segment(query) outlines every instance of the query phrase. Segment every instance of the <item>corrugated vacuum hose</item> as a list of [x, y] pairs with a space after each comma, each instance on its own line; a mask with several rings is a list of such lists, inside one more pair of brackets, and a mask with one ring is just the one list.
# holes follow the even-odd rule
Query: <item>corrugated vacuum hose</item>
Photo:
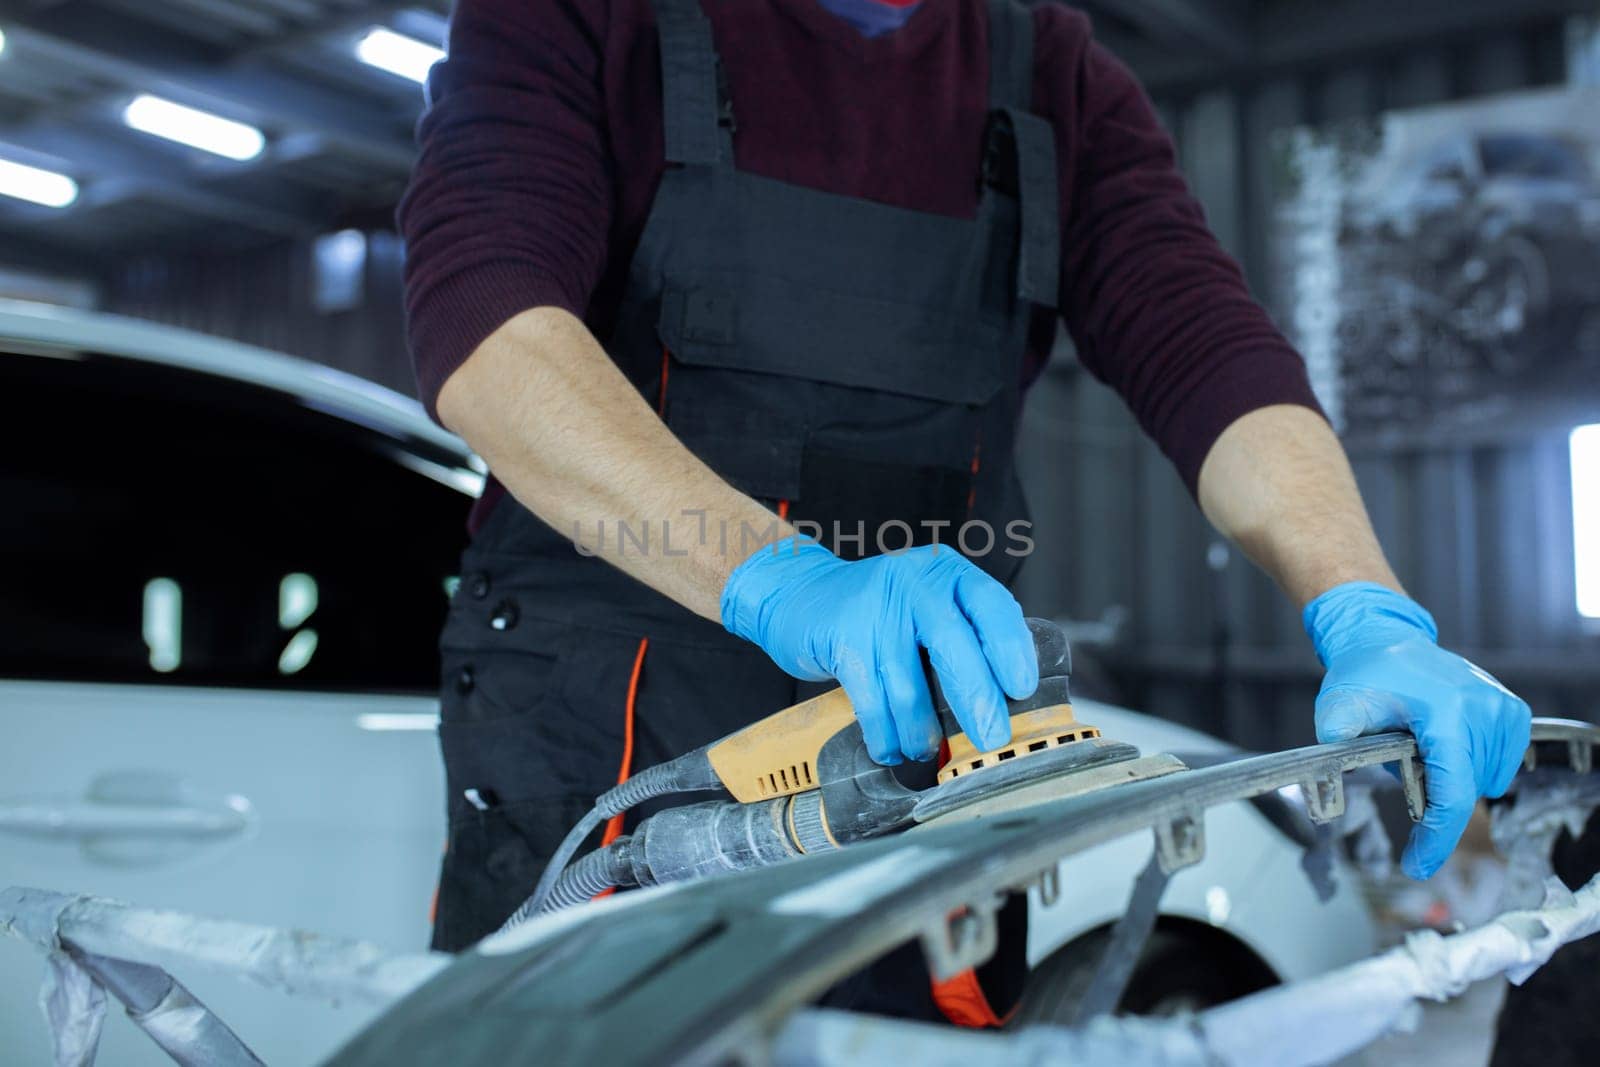
[[[591, 810], [567, 835], [550, 859], [534, 891], [501, 927], [502, 931], [516, 927], [539, 913], [586, 900], [614, 884], [608, 881], [585, 895], [574, 898], [578, 886], [594, 883], [598, 872], [609, 869], [600, 861], [586, 867], [582, 876], [575, 871], [558, 903], [555, 894], [573, 856], [588, 838], [606, 821], [650, 799], [681, 792], [718, 789], [720, 784], [703, 747], [667, 763], [648, 768], [600, 796]], [[585, 859], [604, 858], [608, 850], [600, 849]]]

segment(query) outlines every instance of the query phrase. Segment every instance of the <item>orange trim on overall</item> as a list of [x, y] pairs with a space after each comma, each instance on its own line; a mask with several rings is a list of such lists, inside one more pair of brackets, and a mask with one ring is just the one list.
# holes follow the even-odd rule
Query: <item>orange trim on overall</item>
[[789, 512], [789, 501], [786, 499], [780, 499], [777, 503], [777, 514], [780, 519], [786, 520]]
[[[431, 899], [428, 912], [428, 922], [430, 927], [437, 925], [438, 911], [439, 911], [442, 883], [436, 883]], [[448, 856], [449, 842], [447, 837], [443, 853]]]
[[660, 382], [658, 396], [658, 415], [664, 419], [669, 371], [670, 353], [667, 347], [663, 344]]
[[[633, 665], [626, 696], [624, 726], [624, 746], [617, 781], [618, 786], [624, 783], [630, 778], [634, 746], [635, 724], [635, 713], [638, 687], [648, 643], [648, 637], [641, 638]], [[620, 814], [608, 821], [601, 845], [609, 845], [622, 834], [624, 815]]]
[[[648, 637], [641, 638], [632, 669], [625, 703], [624, 726], [624, 746], [617, 781], [619, 786], [630, 778], [634, 744], [637, 692], [648, 643]], [[608, 820], [602, 839], [602, 847], [609, 845], [623, 833], [625, 814], [619, 814]], [[616, 889], [610, 888], [596, 895], [596, 900], [606, 897], [614, 893]]]
[[932, 995], [936, 1005], [950, 1022], [961, 1027], [978, 1029], [1002, 1027], [1007, 1020], [996, 1014], [983, 991], [975, 970], [969, 969], [944, 982], [931, 982]]
[[974, 448], [970, 468], [973, 482], [969, 492], [969, 497], [967, 503], [967, 512], [969, 519], [975, 509], [977, 486], [977, 477], [981, 468], [981, 448], [982, 444], [981, 433], [974, 438]]

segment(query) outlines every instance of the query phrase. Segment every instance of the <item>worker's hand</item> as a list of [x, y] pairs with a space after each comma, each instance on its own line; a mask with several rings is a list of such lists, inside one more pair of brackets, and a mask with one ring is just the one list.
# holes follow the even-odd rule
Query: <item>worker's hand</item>
[[1034, 643], [1018, 603], [1002, 585], [948, 546], [932, 546], [846, 563], [807, 538], [789, 538], [757, 551], [732, 573], [721, 595], [721, 618], [728, 631], [760, 645], [786, 672], [806, 680], [837, 679], [854, 706], [870, 756], [881, 765], [934, 758], [943, 736], [921, 665], [919, 647], [926, 648], [956, 719], [981, 751], [1002, 747], [1011, 737], [1005, 694], [1020, 698], [1030, 695], [1039, 683]]
[[1415, 736], [1425, 769], [1426, 811], [1402, 856], [1402, 869], [1414, 879], [1430, 878], [1451, 854], [1480, 796], [1498, 797], [1509, 787], [1529, 744], [1531, 715], [1527, 704], [1476, 665], [1435, 645], [1438, 629], [1427, 611], [1410, 599], [1374, 583], [1358, 582], [1337, 586], [1307, 605], [1303, 622], [1327, 671], [1315, 708], [1316, 733], [1322, 743], [1346, 740], [1365, 734], [1407, 729]]

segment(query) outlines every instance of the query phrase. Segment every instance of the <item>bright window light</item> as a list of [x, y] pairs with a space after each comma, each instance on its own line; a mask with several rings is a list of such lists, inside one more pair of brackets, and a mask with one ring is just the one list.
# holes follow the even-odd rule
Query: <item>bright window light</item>
[[317, 608], [319, 599], [318, 585], [313, 577], [303, 573], [293, 573], [284, 577], [280, 583], [279, 598], [279, 626], [286, 630], [294, 630], [310, 618]]
[[363, 713], [356, 716], [356, 724], [359, 729], [376, 732], [413, 731], [436, 731], [439, 724], [439, 716], [435, 714], [421, 713]]
[[0, 55], [4, 54], [6, 46], [6, 36], [2, 28], [0, 30]]
[[150, 666], [157, 672], [169, 673], [177, 669], [181, 662], [182, 632], [182, 597], [180, 585], [172, 579], [162, 577], [149, 580], [144, 589], [142, 635], [148, 649]]
[[0, 194], [51, 208], [63, 208], [73, 203], [78, 197], [78, 186], [73, 179], [62, 174], [0, 159]]
[[317, 311], [327, 313], [356, 310], [361, 304], [364, 295], [368, 254], [368, 239], [360, 229], [349, 229], [320, 236], [312, 245], [312, 301]]
[[238, 161], [250, 160], [260, 155], [265, 147], [265, 138], [261, 131], [251, 126], [144, 93], [136, 98], [124, 109], [124, 122], [133, 129]]
[[1576, 428], [1570, 438], [1576, 579], [1576, 595], [1578, 611], [1585, 617], [1600, 619], [1600, 423]]
[[356, 57], [366, 64], [418, 83], [425, 82], [432, 66], [445, 56], [445, 51], [433, 45], [382, 27], [373, 27], [356, 43]]
[[306, 629], [295, 632], [281, 653], [278, 665], [279, 673], [285, 675], [293, 675], [304, 669], [311, 661], [318, 645], [318, 633], [314, 630]]

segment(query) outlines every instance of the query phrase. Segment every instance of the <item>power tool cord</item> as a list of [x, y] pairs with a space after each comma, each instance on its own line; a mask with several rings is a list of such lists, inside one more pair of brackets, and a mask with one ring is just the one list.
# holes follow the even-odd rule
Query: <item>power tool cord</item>
[[[604, 822], [650, 799], [675, 793], [722, 788], [707, 756], [706, 746], [666, 763], [650, 767], [601, 795], [593, 807], [566, 836], [551, 857], [534, 891], [501, 927], [502, 931], [518, 926], [539, 913], [580, 901], [565, 899], [557, 904], [552, 895], [558, 882], [579, 848]], [[596, 892], [610, 887], [603, 885]]]
[[571, 830], [552, 856], [533, 892], [500, 928], [502, 932], [522, 924], [541, 912], [572, 856], [587, 838], [610, 817], [598, 803]]

